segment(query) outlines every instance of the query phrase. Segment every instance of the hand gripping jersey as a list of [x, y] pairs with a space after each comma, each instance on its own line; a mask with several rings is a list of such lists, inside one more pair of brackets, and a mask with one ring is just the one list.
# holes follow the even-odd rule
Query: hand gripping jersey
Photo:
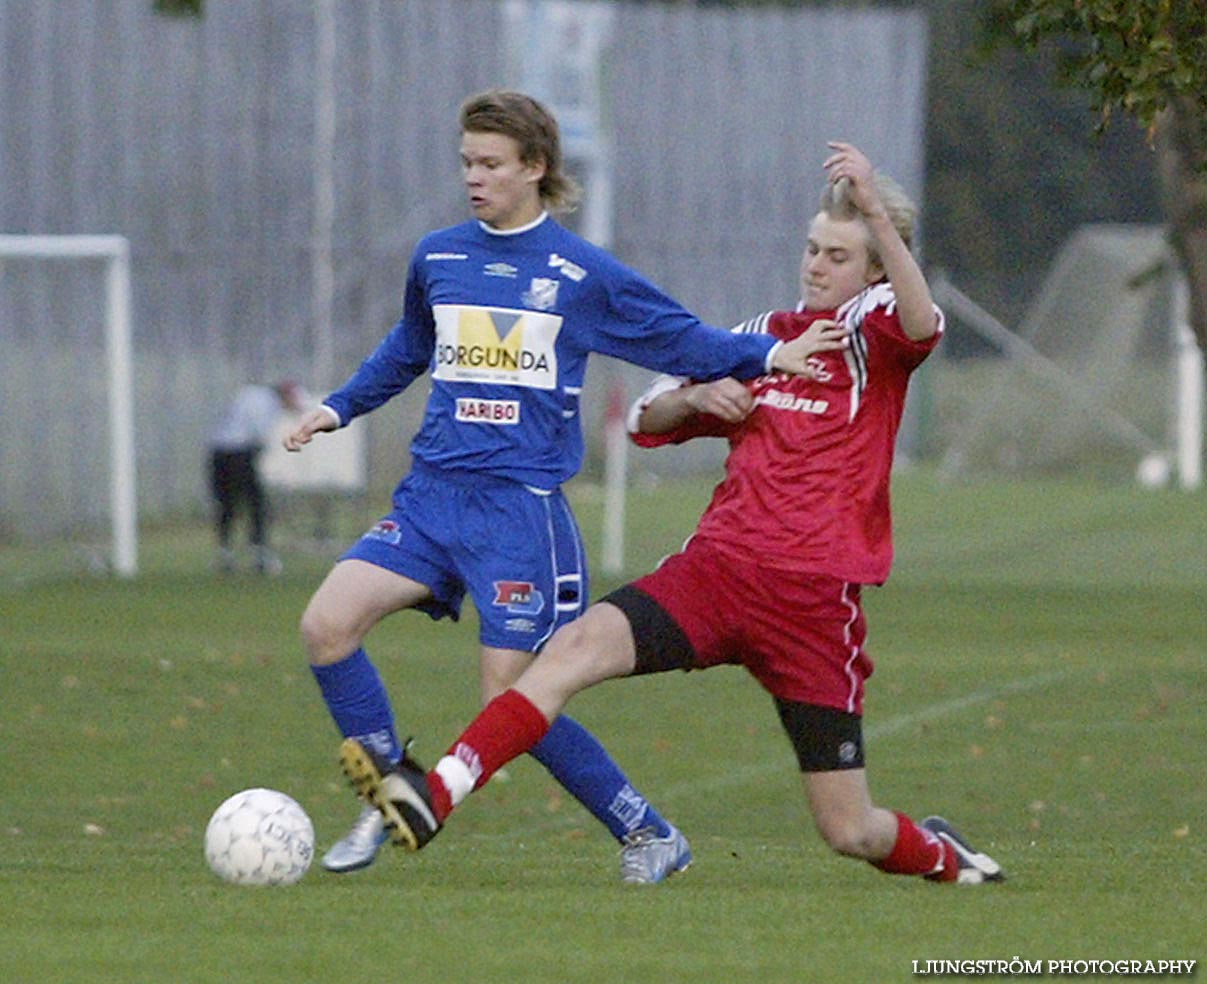
[[545, 216], [525, 228], [501, 234], [473, 220], [427, 235], [418, 245], [408, 271], [402, 319], [349, 380], [324, 401], [344, 424], [384, 403], [429, 369], [434, 377], [425, 418], [410, 448], [415, 458], [439, 468], [488, 473], [548, 490], [578, 472], [584, 451], [578, 407], [589, 352], [595, 351], [660, 371], [707, 379], [731, 375], [747, 379], [766, 371], [775, 338], [751, 335], [739, 338], [722, 329], [705, 325], [665, 294], [605, 252]]
[[[889, 487], [895, 440], [902, 414], [909, 376], [937, 344], [943, 328], [943, 314], [936, 308], [937, 333], [924, 341], [911, 341], [901, 329], [892, 288], [885, 282], [867, 288], [836, 311], [771, 312], [737, 326], [735, 333], [766, 333], [785, 341], [796, 337], [818, 318], [836, 319], [851, 327], [850, 347], [810, 357], [820, 378], [765, 375], [749, 383], [757, 405], [742, 423], [728, 426], [710, 415], [698, 415], [671, 432], [658, 435], [632, 434], [634, 442], [646, 447], [682, 442], [697, 436], [725, 436], [731, 444], [723, 478], [699, 524], [695, 535], [777, 570], [833, 576], [852, 583], [882, 583], [888, 576], [892, 559]], [[630, 431], [634, 431], [637, 412], [658, 394], [683, 382], [662, 377], [639, 400], [630, 416]]]

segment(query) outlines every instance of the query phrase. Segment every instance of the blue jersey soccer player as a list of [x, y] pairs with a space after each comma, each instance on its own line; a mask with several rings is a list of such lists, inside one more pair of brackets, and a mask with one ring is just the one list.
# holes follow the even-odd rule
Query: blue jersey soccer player
[[[404, 759], [386, 689], [361, 645], [368, 631], [389, 613], [410, 608], [455, 619], [467, 592], [480, 615], [480, 690], [484, 703], [509, 688], [557, 627], [581, 615], [587, 604], [587, 575], [580, 535], [560, 485], [580, 470], [583, 448], [578, 403], [589, 353], [597, 352], [697, 379], [750, 378], [771, 370], [807, 374], [807, 357], [817, 347], [730, 332], [704, 324], [638, 274], [557, 223], [548, 213], [570, 203], [576, 190], [562, 170], [557, 123], [543, 106], [520, 92], [493, 91], [467, 99], [461, 111], [461, 161], [473, 219], [422, 238], [409, 265], [402, 319], [344, 386], [333, 393], [285, 439], [290, 451], [378, 407], [427, 371], [433, 379], [425, 417], [411, 447], [412, 469], [395, 491], [392, 510], [340, 559], [311, 599], [300, 624], [311, 664], [327, 706], [340, 730], [392, 764]], [[631, 785], [596, 740], [577, 723], [560, 715], [531, 753], [622, 842], [622, 875], [630, 882], [658, 882], [691, 859], [686, 841]], [[328, 870], [353, 870], [371, 863], [386, 837], [379, 812], [367, 806], [354, 828], [323, 859]], [[834, 349], [844, 344], [836, 337], [822, 342]]]

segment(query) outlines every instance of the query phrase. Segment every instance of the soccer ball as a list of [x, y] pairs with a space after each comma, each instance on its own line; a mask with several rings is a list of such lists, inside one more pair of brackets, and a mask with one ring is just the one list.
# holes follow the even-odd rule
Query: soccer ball
[[205, 856], [210, 868], [226, 882], [245, 885], [290, 885], [301, 879], [308, 869], [313, 858], [315, 837], [312, 822], [299, 804], [284, 793], [264, 788], [250, 788], [237, 793], [225, 800], [212, 815], [205, 832]]

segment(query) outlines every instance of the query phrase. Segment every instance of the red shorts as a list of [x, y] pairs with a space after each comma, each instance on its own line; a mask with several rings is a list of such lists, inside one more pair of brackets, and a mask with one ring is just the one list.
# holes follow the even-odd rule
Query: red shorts
[[[631, 585], [650, 596], [678, 627], [692, 648], [679, 663], [686, 669], [740, 663], [776, 698], [862, 714], [864, 682], [873, 672], [873, 663], [864, 651], [866, 621], [860, 603], [860, 586], [834, 577], [779, 571], [760, 563], [757, 556], [745, 558], [721, 550], [695, 538], [681, 552], [666, 559], [659, 568]], [[634, 636], [640, 636], [644, 628], [634, 623]], [[636, 639], [640, 654], [643, 639]]]

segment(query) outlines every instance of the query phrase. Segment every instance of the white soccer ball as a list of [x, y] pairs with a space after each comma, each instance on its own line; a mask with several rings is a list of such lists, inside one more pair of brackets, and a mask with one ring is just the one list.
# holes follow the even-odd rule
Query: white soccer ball
[[1160, 488], [1168, 485], [1171, 475], [1171, 463], [1167, 457], [1158, 453], [1144, 456], [1138, 464], [1136, 471], [1136, 479], [1144, 488]]
[[250, 788], [237, 793], [225, 800], [212, 815], [205, 832], [205, 857], [213, 872], [227, 882], [245, 885], [288, 885], [299, 881], [309, 868], [313, 857], [315, 836], [311, 820], [296, 801], [282, 792], [263, 788]]

